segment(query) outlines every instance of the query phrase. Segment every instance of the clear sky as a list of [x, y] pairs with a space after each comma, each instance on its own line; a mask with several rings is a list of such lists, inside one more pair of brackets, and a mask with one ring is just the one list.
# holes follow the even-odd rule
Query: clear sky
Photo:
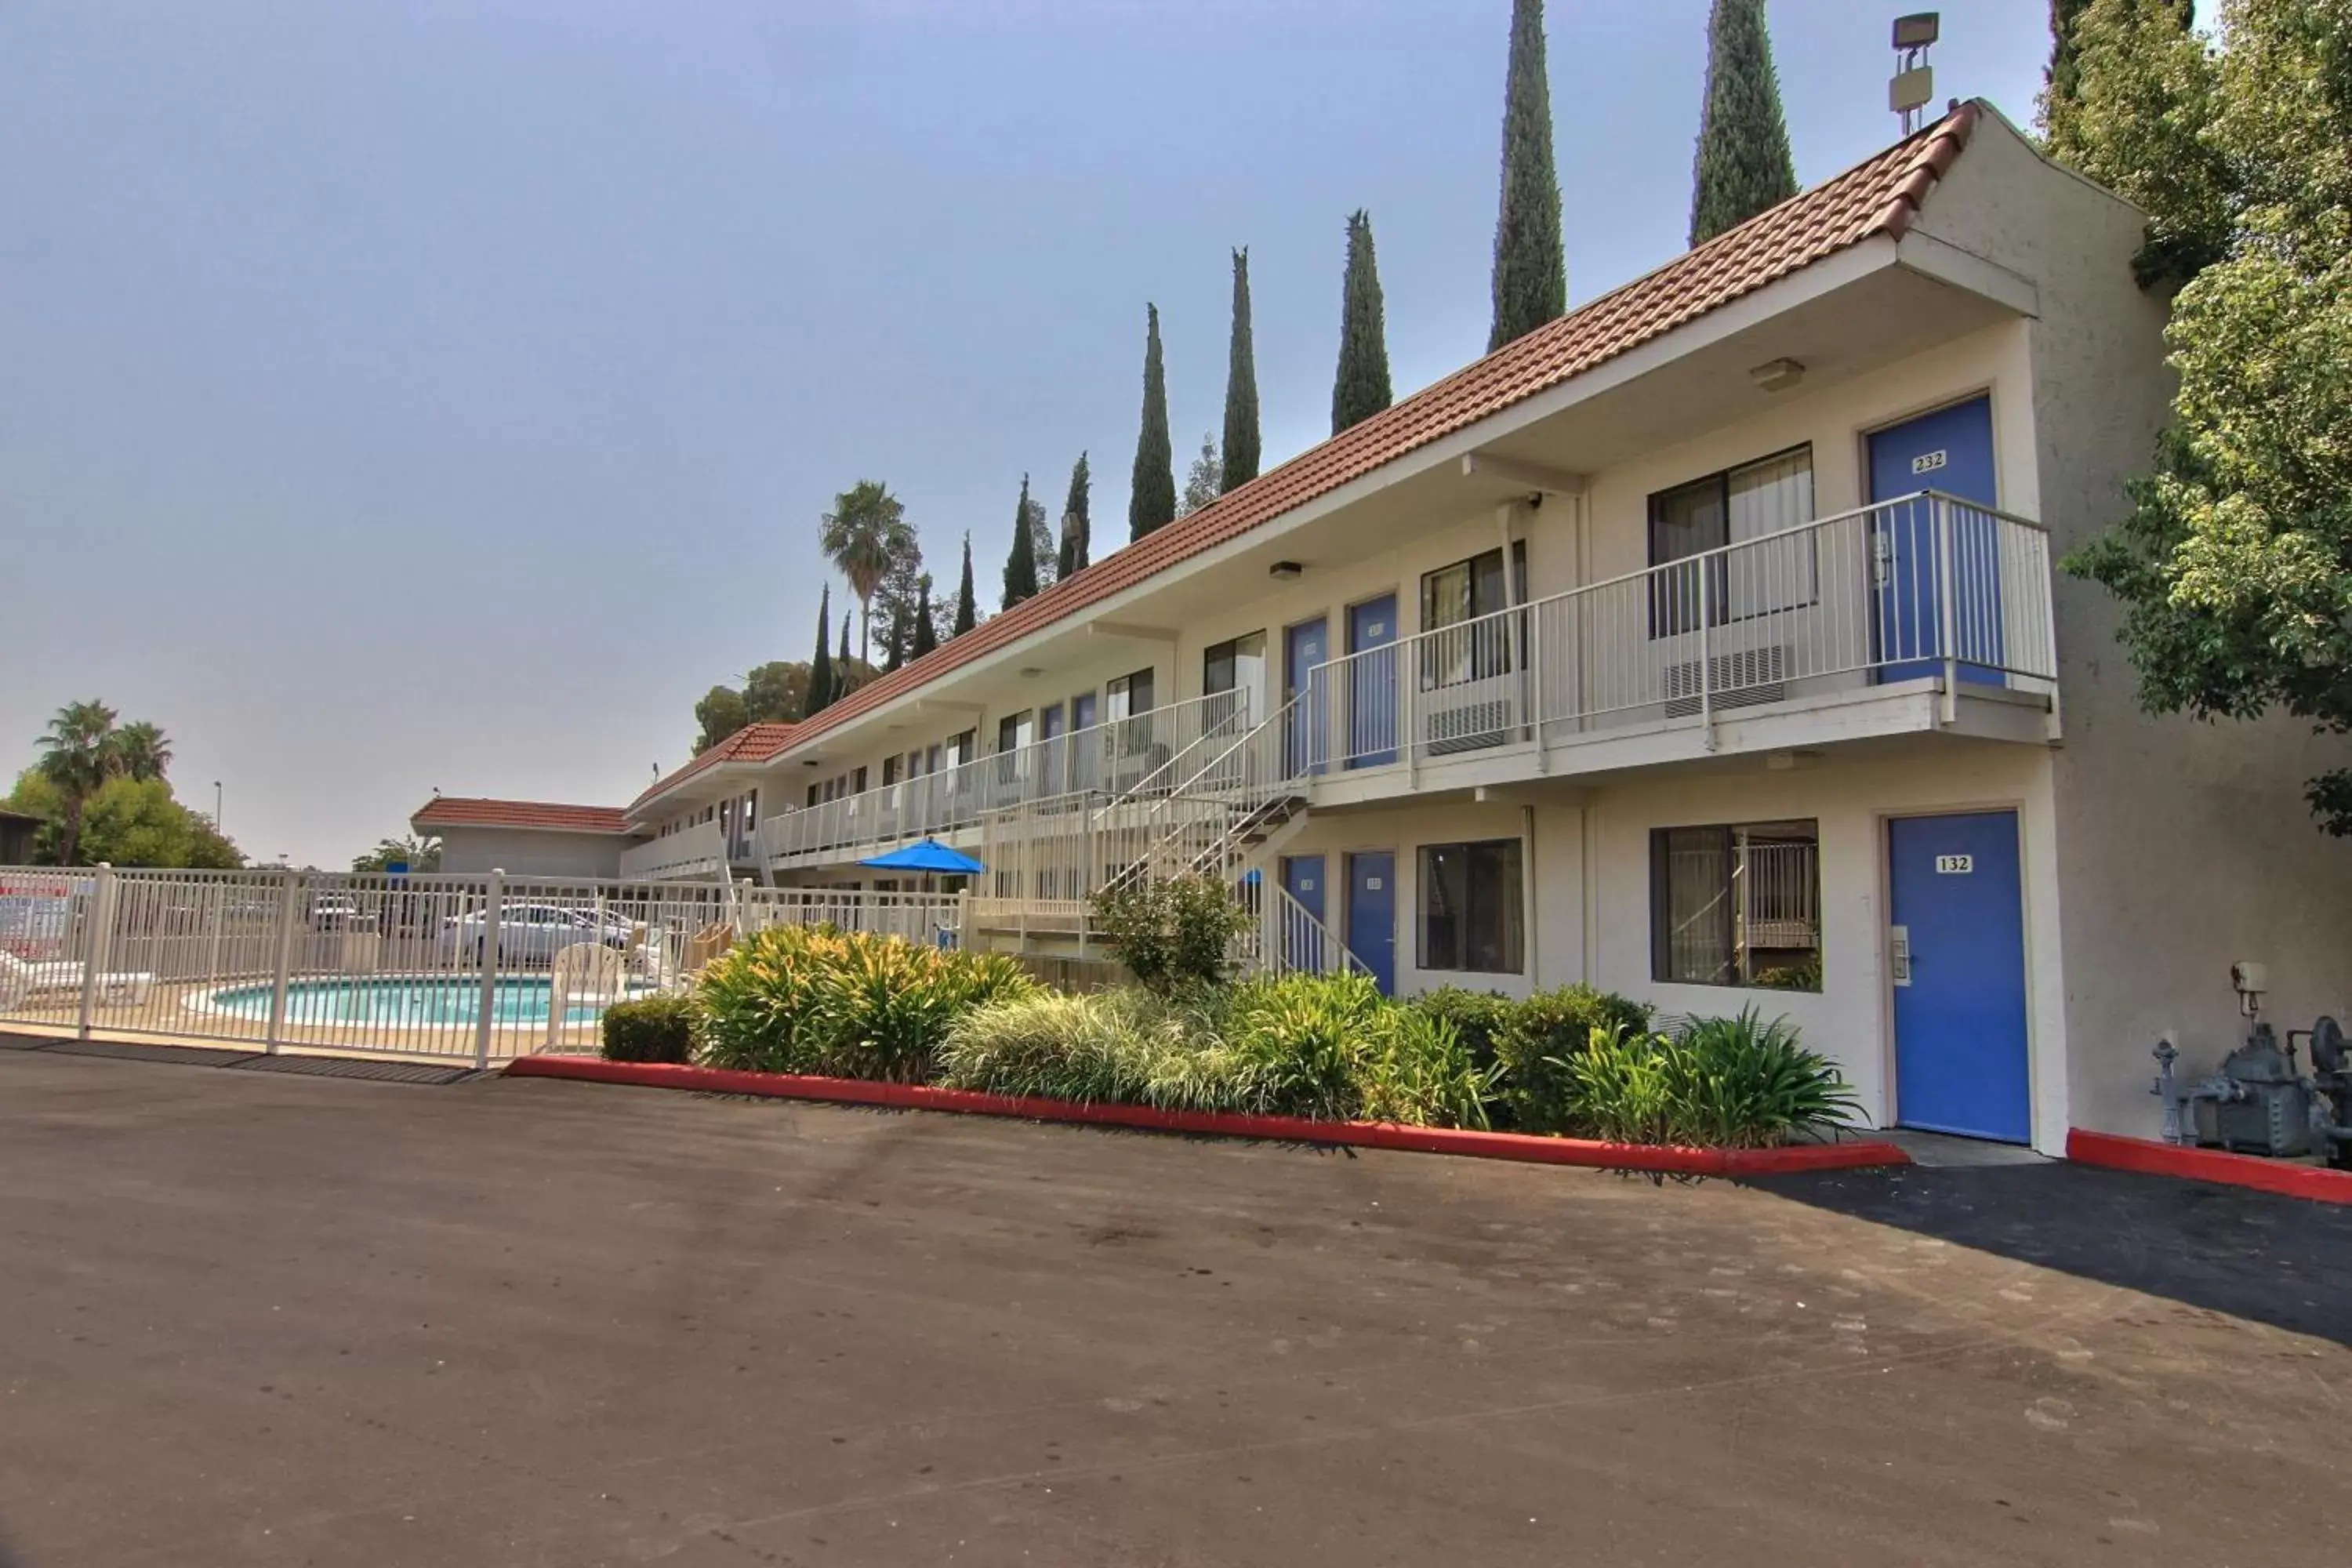
[[[760, 660], [808, 658], [823, 566], [814, 534], [833, 493], [871, 476], [900, 496], [944, 582], [970, 529], [984, 608], [992, 608], [1023, 472], [1057, 516], [1072, 460], [1092, 452], [1097, 552], [1123, 541], [1147, 300], [1161, 309], [1179, 466], [1222, 416], [1231, 246], [1249, 246], [1267, 467], [1327, 433], [1346, 214], [1371, 210], [1400, 395], [1478, 356], [1486, 337], [1508, 0], [0, 0], [0, 768], [23, 766], [51, 709], [97, 697], [173, 734], [181, 796], [205, 808], [224, 780], [226, 827], [251, 856], [339, 867], [441, 790], [617, 805], [688, 753], [695, 699]], [[1685, 241], [1708, 0], [1551, 0], [1547, 30], [1571, 300], [1583, 300], [1672, 257]], [[1888, 21], [1914, 3], [1771, 0], [1773, 39], [1801, 181], [1819, 181], [1890, 142]], [[2025, 123], [2047, 50], [2045, 0], [1947, 3], [1937, 96], [1984, 96]]]

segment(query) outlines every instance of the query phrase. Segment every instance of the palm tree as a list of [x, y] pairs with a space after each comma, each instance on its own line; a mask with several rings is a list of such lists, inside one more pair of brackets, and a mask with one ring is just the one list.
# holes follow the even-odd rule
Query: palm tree
[[163, 780], [173, 755], [170, 739], [155, 723], [142, 721], [121, 725], [115, 732], [114, 739], [121, 772], [135, 781]]
[[70, 703], [58, 710], [39, 742], [38, 771], [58, 791], [65, 807], [59, 860], [65, 866], [74, 865], [85, 803], [106, 781], [122, 770], [115, 711], [98, 700]]
[[904, 508], [882, 482], [860, 479], [851, 489], [836, 495], [834, 510], [821, 517], [821, 550], [849, 583], [861, 605], [861, 660], [870, 661], [870, 607], [872, 597], [899, 557], [917, 550], [914, 530], [904, 520]]

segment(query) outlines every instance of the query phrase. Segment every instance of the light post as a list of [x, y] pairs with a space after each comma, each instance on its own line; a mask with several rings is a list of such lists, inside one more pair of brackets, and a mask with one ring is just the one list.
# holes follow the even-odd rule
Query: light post
[[215, 834], [222, 833], [222, 818], [223, 787], [221, 781], [214, 781], [215, 792], [215, 810], [214, 815], [213, 825]]

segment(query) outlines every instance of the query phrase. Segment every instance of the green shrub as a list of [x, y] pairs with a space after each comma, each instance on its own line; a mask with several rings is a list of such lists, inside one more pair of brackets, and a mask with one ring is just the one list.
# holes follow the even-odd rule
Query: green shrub
[[1822, 988], [1823, 971], [1821, 957], [1817, 953], [1791, 964], [1768, 967], [1757, 973], [1750, 983], [1756, 987], [1811, 992], [1819, 993]]
[[1248, 982], [1234, 988], [1226, 1020], [1226, 1042], [1254, 1089], [1259, 1110], [1329, 1120], [1350, 1120], [1360, 1111], [1360, 1082], [1392, 1026], [1385, 1015], [1394, 1011], [1368, 974], [1349, 973], [1326, 976], [1297, 975]]
[[1450, 985], [1412, 997], [1405, 1005], [1453, 1026], [1474, 1062], [1484, 1068], [1496, 1061], [1496, 1039], [1508, 1023], [1518, 1005], [1509, 998], [1495, 992], [1475, 992]]
[[966, 1012], [987, 1002], [1034, 990], [1034, 984], [1011, 957], [936, 950], [893, 937], [842, 932], [823, 926], [779, 926], [758, 933], [713, 962], [704, 972], [699, 1001], [707, 1021], [706, 1057], [713, 1065], [904, 1082], [926, 1080], [950, 1026]]
[[1364, 1071], [1360, 1115], [1369, 1120], [1419, 1125], [1486, 1129], [1490, 1125], [1489, 1104], [1494, 1097], [1499, 1070], [1491, 1060], [1481, 1063], [1454, 1021], [1408, 1007], [1391, 1008], [1390, 1031], [1382, 1049]]
[[1616, 1027], [1594, 1035], [1586, 1048], [1560, 1061], [1583, 1131], [1610, 1141], [1717, 1147], [1764, 1147], [1836, 1135], [1857, 1115], [1858, 1104], [1832, 1063], [1799, 1045], [1798, 1031], [1780, 1017], [1765, 1024], [1752, 1006], [1735, 1017], [1694, 1020], [1669, 1037]]
[[1143, 986], [1164, 994], [1185, 985], [1213, 984], [1224, 978], [1232, 941], [1250, 928], [1254, 919], [1222, 881], [1204, 875], [1190, 874], [1169, 879], [1139, 881], [1097, 891], [1091, 899], [1092, 926]]
[[1648, 1005], [1580, 984], [1538, 993], [1514, 1005], [1493, 1037], [1494, 1058], [1499, 1069], [1498, 1100], [1501, 1124], [1521, 1131], [1542, 1132], [1570, 1131], [1576, 1124], [1571, 1081], [1564, 1065], [1584, 1051], [1599, 1034], [1645, 1035], [1653, 1012]]
[[658, 994], [612, 1005], [602, 1017], [602, 1055], [607, 1060], [628, 1062], [689, 1063], [694, 1057], [700, 1016], [691, 997], [679, 994]]
[[1151, 1060], [1158, 1050], [1182, 1046], [1181, 1037], [1171, 1039], [1162, 1006], [1147, 994], [1129, 990], [1072, 995], [1045, 991], [1008, 996], [970, 1010], [951, 1028], [939, 1056], [940, 1082], [948, 1087], [1020, 1096], [1041, 1096], [1079, 1102], [1144, 1102], [1151, 1076]]

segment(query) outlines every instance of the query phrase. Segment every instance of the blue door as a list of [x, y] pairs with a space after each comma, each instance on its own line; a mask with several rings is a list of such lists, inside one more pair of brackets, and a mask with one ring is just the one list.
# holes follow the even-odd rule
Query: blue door
[[1396, 761], [1400, 719], [1395, 648], [1397, 609], [1395, 595], [1391, 595], [1350, 607], [1348, 613], [1349, 651], [1364, 657], [1349, 661], [1348, 767], [1361, 767], [1388, 763]]
[[1309, 683], [1309, 672], [1328, 661], [1328, 654], [1327, 624], [1321, 617], [1289, 627], [1286, 633], [1285, 700], [1294, 701], [1286, 741], [1286, 760], [1290, 775], [1323, 772], [1328, 728], [1322, 711], [1327, 697], [1323, 682]]
[[[1322, 855], [1286, 856], [1280, 860], [1281, 886], [1310, 915], [1318, 927], [1325, 923], [1325, 858]], [[1290, 968], [1313, 973], [1320, 973], [1319, 931], [1294, 929], [1294, 922], [1284, 922], [1286, 959]]]
[[[1947, 655], [1959, 661], [1961, 679], [1998, 682], [2002, 656], [1997, 524], [1982, 509], [1998, 505], [1989, 399], [1980, 396], [1874, 434], [1868, 438], [1873, 502], [1895, 502], [1874, 516], [1876, 656], [1881, 681], [1937, 673]], [[1948, 584], [1942, 581], [1948, 564], [1937, 532], [1937, 508], [1931, 500], [1897, 500], [1929, 489], [1974, 504], [1944, 508], [1952, 530]], [[1946, 595], [1950, 595], [1955, 647], [1942, 647]]]
[[1393, 954], [1395, 936], [1395, 882], [1393, 852], [1352, 853], [1347, 856], [1349, 886], [1346, 941], [1349, 952], [1371, 972], [1382, 994], [1393, 994]]
[[2019, 837], [2014, 812], [1898, 818], [1889, 823], [1891, 911], [1890, 956], [1895, 1040], [1895, 1114], [1901, 1125], [2015, 1142], [2029, 1142], [2032, 1131]]

